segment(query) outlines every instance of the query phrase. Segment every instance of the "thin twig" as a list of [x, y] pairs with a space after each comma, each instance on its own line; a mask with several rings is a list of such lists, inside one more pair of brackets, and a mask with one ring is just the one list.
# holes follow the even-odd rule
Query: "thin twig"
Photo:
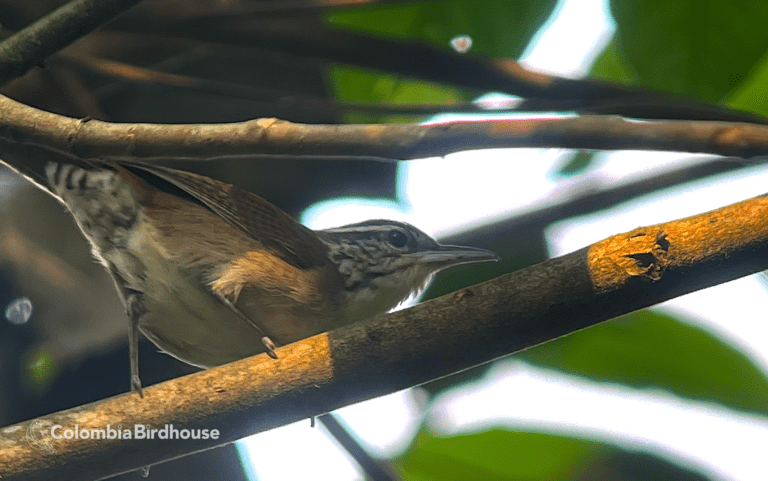
[[[496, 249], [499, 239], [510, 239], [513, 235], [515, 240], [526, 243], [530, 239], [541, 238], [546, 227], [558, 221], [603, 210], [662, 189], [668, 188], [709, 177], [754, 166], [757, 162], [734, 158], [715, 158], [692, 165], [683, 166], [618, 185], [588, 178], [569, 189], [558, 191], [557, 201], [539, 206], [532, 210], [512, 216], [494, 223], [484, 225], [481, 229], [475, 229], [441, 238], [446, 243], [459, 245], [468, 244], [489, 249]], [[531, 264], [544, 259], [531, 259]], [[510, 241], [506, 247], [511, 247]]]
[[272, 50], [304, 59], [312, 58], [325, 62], [342, 63], [475, 90], [480, 92], [497, 91], [525, 98], [528, 102], [520, 109], [566, 111], [619, 115], [635, 118], [737, 121], [766, 124], [768, 120], [760, 115], [661, 91], [596, 79], [570, 79], [528, 69], [511, 59], [461, 54], [447, 48], [439, 48], [423, 42], [378, 37], [350, 31], [331, 30], [318, 22], [307, 22], [297, 29], [294, 22], [285, 24], [250, 18], [247, 22], [221, 14], [217, 19], [204, 16], [165, 21], [145, 15], [127, 16], [112, 24], [111, 28], [133, 31], [157, 33], [166, 36]]
[[489, 113], [512, 112], [515, 108], [501, 108], [497, 109], [486, 107], [474, 102], [450, 104], [385, 104], [341, 102], [317, 96], [299, 95], [287, 90], [193, 77], [151, 69], [116, 61], [81, 55], [61, 54], [51, 58], [53, 63], [73, 66], [116, 79], [133, 83], [145, 83], [221, 96], [246, 99], [279, 106], [285, 108], [320, 110], [335, 114], [356, 111], [379, 114], [406, 115], [413, 116], [432, 115], [442, 113]]
[[47, 58], [122, 12], [140, 2], [142, 0], [73, 0], [0, 43], [0, 85], [22, 75], [34, 66], [42, 64]]
[[373, 481], [396, 481], [400, 479], [395, 473], [389, 463], [376, 459], [367, 452], [347, 429], [342, 424], [332, 412], [318, 416], [318, 419], [329, 432], [358, 464], [369, 479]]

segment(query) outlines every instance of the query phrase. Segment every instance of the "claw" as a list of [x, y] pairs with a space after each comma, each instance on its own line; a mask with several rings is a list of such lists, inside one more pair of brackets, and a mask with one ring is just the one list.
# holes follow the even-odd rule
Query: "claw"
[[136, 376], [131, 376], [131, 391], [133, 392], [137, 392], [142, 399], [143, 397], [143, 392], [142, 385], [140, 379], [138, 375], [134, 375]]
[[268, 355], [274, 359], [279, 359], [275, 351], [276, 347], [275, 343], [268, 337], [264, 336], [261, 340], [263, 345], [265, 348]]

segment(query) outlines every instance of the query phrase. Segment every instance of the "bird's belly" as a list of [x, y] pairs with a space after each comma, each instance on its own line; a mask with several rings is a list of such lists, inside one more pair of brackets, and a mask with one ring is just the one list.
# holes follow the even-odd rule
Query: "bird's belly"
[[163, 351], [187, 363], [202, 367], [215, 366], [253, 355], [264, 351], [259, 332], [202, 286], [187, 272], [165, 259], [163, 262], [148, 263], [143, 280], [144, 312], [139, 321], [139, 326], [143, 333]]
[[142, 222], [131, 234], [125, 249], [114, 249], [102, 254], [114, 266], [129, 288], [142, 293], [143, 312], [139, 319], [139, 327], [146, 336], [163, 351], [187, 363], [201, 367], [215, 366], [263, 352], [262, 334], [238, 315], [200, 283], [198, 270], [181, 267], [164, 247], [156, 241], [157, 237], [147, 222]]
[[141, 332], [163, 351], [187, 363], [206, 368], [222, 364], [264, 352], [260, 333], [209, 294], [196, 289], [197, 295], [189, 296], [181, 295], [169, 301], [157, 300], [146, 304], [147, 311], [140, 319], [139, 325]]
[[[187, 363], [201, 367], [213, 367], [264, 352], [262, 337], [266, 334], [279, 346], [294, 342], [322, 332], [328, 328], [329, 318], [328, 313], [300, 305], [280, 302], [275, 306], [274, 299], [268, 294], [250, 297], [254, 304], [244, 306], [250, 318], [261, 330], [255, 328], [212, 294], [202, 290], [183, 278], [178, 278], [172, 284], [162, 286], [152, 285], [154, 296], [145, 305], [147, 312], [140, 318], [139, 327], [148, 338], [165, 352]], [[167, 273], [159, 279], [170, 279]]]
[[[129, 284], [140, 285], [140, 291], [144, 293], [144, 313], [139, 320], [139, 326], [143, 333], [162, 350], [184, 362], [201, 367], [216, 366], [264, 352], [262, 337], [267, 335], [279, 346], [311, 336], [327, 329], [331, 316], [327, 306], [319, 307], [295, 301], [287, 296], [260, 289], [245, 288], [241, 294], [241, 302], [237, 303], [239, 314], [214, 294], [200, 281], [200, 269], [180, 266], [175, 257], [156, 241], [158, 235], [144, 222], [127, 243], [130, 251], [141, 253], [137, 257], [144, 261], [140, 270], [126, 260], [127, 256], [110, 259], [124, 278], [129, 279]], [[259, 328], [254, 327], [243, 315]], [[142, 275], [134, 275], [138, 269]]]

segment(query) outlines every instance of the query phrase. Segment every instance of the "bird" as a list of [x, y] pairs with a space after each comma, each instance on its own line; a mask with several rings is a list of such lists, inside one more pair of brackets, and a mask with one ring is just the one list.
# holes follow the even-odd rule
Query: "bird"
[[130, 387], [144, 397], [139, 373], [138, 342], [140, 332], [164, 352], [188, 364], [206, 369], [264, 352], [277, 359], [275, 348], [386, 312], [422, 290], [437, 271], [460, 264], [500, 260], [494, 252], [472, 247], [443, 245], [411, 224], [390, 220], [371, 220], [314, 232], [266, 200], [242, 188], [191, 172], [135, 160], [66, 159], [62, 161], [5, 162], [64, 204], [91, 245], [94, 258], [108, 270], [129, 318]]

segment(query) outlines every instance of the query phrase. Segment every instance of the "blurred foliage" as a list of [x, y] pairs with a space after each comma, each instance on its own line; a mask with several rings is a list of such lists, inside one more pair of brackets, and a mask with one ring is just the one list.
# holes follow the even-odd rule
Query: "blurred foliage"
[[513, 477], [520, 479], [563, 479], [588, 460], [611, 448], [601, 444], [537, 433], [516, 432], [501, 430], [492, 430], [476, 434], [448, 437], [438, 437], [422, 432], [418, 435], [410, 449], [397, 460], [397, 465], [404, 471], [406, 479], [413, 480], [467, 479], [509, 479]]
[[562, 178], [575, 176], [590, 169], [594, 165], [596, 158], [596, 152], [588, 151], [577, 151], [559, 167], [554, 174]]
[[682, 397], [719, 403], [735, 409], [768, 415], [768, 380], [763, 372], [745, 355], [704, 330], [654, 310], [641, 310], [549, 342], [518, 354], [517, 358], [539, 365], [605, 382], [619, 383], [638, 388], [661, 388]]
[[638, 83], [637, 76], [627, 62], [617, 42], [616, 37], [614, 37], [603, 50], [593, 63], [590, 70], [589, 75], [593, 77], [606, 79], [629, 84]]
[[736, 108], [753, 111], [768, 116], [768, 52], [760, 60], [749, 73], [749, 75], [732, 90], [726, 100], [728, 104]]
[[768, 38], [764, 31], [768, 18], [768, 4], [761, 0], [743, 0], [736, 2], [723, 2], [715, 0], [672, 2], [661, 0], [621, 0], [611, 2], [611, 12], [617, 24], [616, 39], [620, 50], [640, 84], [658, 89], [693, 96], [704, 100], [719, 101], [744, 81], [768, 48]]
[[737, 2], [721, 2], [710, 0], [702, 2], [668, 2], [661, 0], [613, 0], [610, 4], [617, 28], [614, 38], [593, 64], [590, 75], [631, 84], [636, 84], [716, 102], [724, 102], [733, 107], [768, 116], [768, 98], [765, 85], [768, 80], [768, 38], [763, 32], [768, 16], [768, 4], [760, 0], [744, 0]]
[[[378, 74], [358, 68], [343, 66], [334, 66], [329, 69], [329, 74], [337, 99], [349, 102], [378, 102], [384, 104], [450, 104], [468, 101], [467, 97], [460, 89], [424, 81], [404, 79], [394, 75]], [[383, 123], [418, 122], [420, 119], [393, 115], [380, 115], [351, 112], [343, 116], [346, 123]]]
[[548, 434], [518, 431], [490, 430], [481, 433], [448, 437], [439, 437], [423, 432], [418, 435], [410, 449], [394, 461], [404, 478], [413, 481], [446, 480], [574, 480], [582, 479], [661, 480], [703, 480], [707, 478], [696, 472], [680, 467], [668, 460], [646, 453], [632, 453], [603, 443]]
[[[335, 11], [327, 17], [327, 22], [333, 27], [389, 37], [395, 39], [423, 41], [450, 50], [451, 40], [459, 35], [471, 37], [472, 42], [471, 53], [497, 57], [518, 58], [540, 27], [548, 18], [557, 2], [553, 0], [523, 0], [512, 2], [501, 0], [477, 2], [462, 0], [402, 2], [365, 9], [352, 8]], [[404, 104], [450, 104], [474, 99], [460, 89], [418, 80], [407, 79], [353, 67], [339, 65], [330, 67], [329, 73], [335, 96], [343, 101]], [[350, 122], [380, 122], [409, 120], [401, 117], [350, 114], [344, 119]]]
[[488, 0], [481, 2], [462, 0], [402, 2], [365, 9], [338, 10], [328, 16], [328, 22], [333, 26], [388, 37], [425, 41], [439, 47], [450, 48], [450, 41], [457, 36], [469, 36], [472, 40], [471, 53], [500, 57], [518, 58], [540, 27], [548, 18], [557, 2], [553, 0], [517, 0], [513, 2], [506, 0]]

